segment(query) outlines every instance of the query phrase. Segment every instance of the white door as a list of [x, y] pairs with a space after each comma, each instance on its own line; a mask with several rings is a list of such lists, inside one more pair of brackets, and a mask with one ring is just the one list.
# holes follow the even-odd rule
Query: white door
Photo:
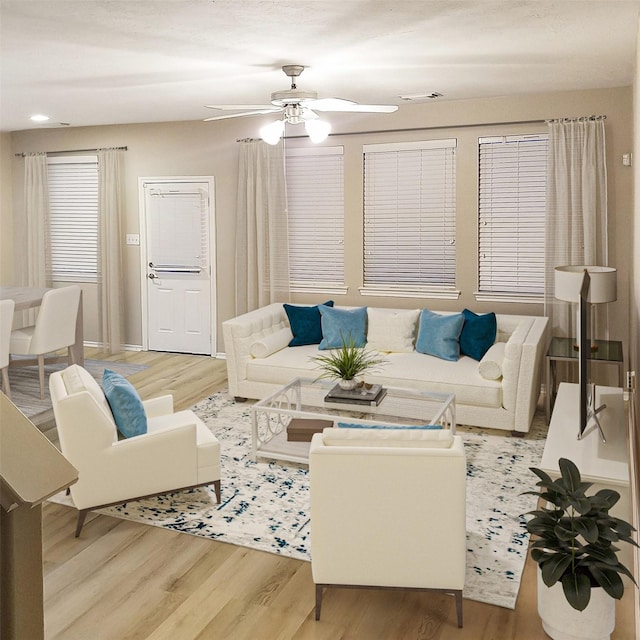
[[147, 348], [151, 350], [211, 355], [215, 352], [213, 344], [213, 320], [212, 263], [213, 231], [211, 207], [212, 195], [212, 180], [190, 182], [141, 179], [144, 199], [145, 234], [143, 251], [145, 272], [146, 326]]

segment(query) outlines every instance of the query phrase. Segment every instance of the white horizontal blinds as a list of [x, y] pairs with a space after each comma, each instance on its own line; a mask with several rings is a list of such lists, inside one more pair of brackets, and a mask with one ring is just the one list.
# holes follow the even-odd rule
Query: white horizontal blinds
[[208, 192], [197, 184], [186, 183], [168, 191], [161, 188], [150, 188], [149, 195], [153, 200], [152, 216], [149, 227], [149, 257], [155, 266], [196, 267], [205, 269], [209, 267], [208, 227], [209, 223], [208, 212]]
[[324, 285], [344, 283], [344, 185], [343, 146], [310, 148], [286, 150], [286, 183], [287, 187], [290, 277], [291, 287], [298, 285], [309, 287], [316, 285], [320, 288]]
[[96, 156], [48, 157], [50, 261], [49, 268], [52, 281], [96, 281], [98, 274], [98, 165]]
[[449, 289], [455, 287], [456, 267], [455, 235], [456, 231], [456, 139], [448, 139], [411, 143], [364, 145], [364, 285], [397, 285], [421, 289]]
[[529, 136], [516, 136], [481, 138], [479, 142], [479, 292], [538, 297], [544, 294], [544, 281], [546, 178], [548, 135], [542, 134]]

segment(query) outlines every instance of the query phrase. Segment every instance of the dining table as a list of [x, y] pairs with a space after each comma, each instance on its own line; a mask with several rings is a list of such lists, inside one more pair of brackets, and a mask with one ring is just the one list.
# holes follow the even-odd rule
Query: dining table
[[[52, 288], [45, 288], [21, 286], [0, 286], [0, 300], [13, 300], [15, 304], [14, 312], [40, 307], [44, 294]], [[81, 291], [75, 330], [75, 342], [70, 348], [72, 361], [80, 366], [84, 366], [84, 345], [83, 328], [82, 293]], [[67, 361], [67, 358], [63, 356], [50, 356], [45, 359], [45, 363], [60, 362]], [[12, 359], [9, 366], [24, 366], [32, 362], [21, 359]]]

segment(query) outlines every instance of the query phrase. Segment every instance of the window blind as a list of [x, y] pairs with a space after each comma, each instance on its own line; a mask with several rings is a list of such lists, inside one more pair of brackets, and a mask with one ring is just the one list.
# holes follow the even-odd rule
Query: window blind
[[55, 281], [97, 281], [98, 271], [98, 166], [96, 156], [48, 157], [49, 221], [50, 251], [49, 271], [51, 279]]
[[546, 186], [548, 135], [541, 134], [528, 136], [515, 136], [480, 138], [479, 147], [479, 292], [512, 295], [526, 297], [541, 297], [544, 293], [544, 277]]
[[456, 139], [447, 139], [412, 143], [364, 145], [364, 285], [408, 287], [415, 290], [448, 289], [455, 287], [456, 269], [455, 237], [456, 233]]
[[288, 210], [290, 281], [291, 287], [316, 288], [322, 289], [328, 285], [344, 285], [344, 193], [343, 146], [289, 149], [286, 153], [286, 175]]

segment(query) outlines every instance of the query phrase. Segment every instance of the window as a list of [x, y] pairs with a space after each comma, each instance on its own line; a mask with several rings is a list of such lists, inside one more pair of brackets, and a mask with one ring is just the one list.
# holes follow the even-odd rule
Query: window
[[290, 149], [286, 151], [286, 179], [287, 187], [290, 275], [291, 291], [321, 290], [337, 292], [344, 287], [344, 190], [343, 147], [323, 147]]
[[478, 297], [539, 301], [544, 293], [544, 279], [546, 178], [548, 135], [537, 135], [479, 138], [479, 288]]
[[98, 276], [98, 168], [96, 156], [48, 157], [49, 219], [50, 249], [50, 276], [53, 281], [96, 281]]
[[456, 170], [455, 163], [456, 139], [409, 143], [364, 145], [364, 293], [375, 295], [410, 295], [417, 296], [427, 293], [443, 297], [458, 296], [454, 290], [456, 281], [455, 217], [456, 211]]

